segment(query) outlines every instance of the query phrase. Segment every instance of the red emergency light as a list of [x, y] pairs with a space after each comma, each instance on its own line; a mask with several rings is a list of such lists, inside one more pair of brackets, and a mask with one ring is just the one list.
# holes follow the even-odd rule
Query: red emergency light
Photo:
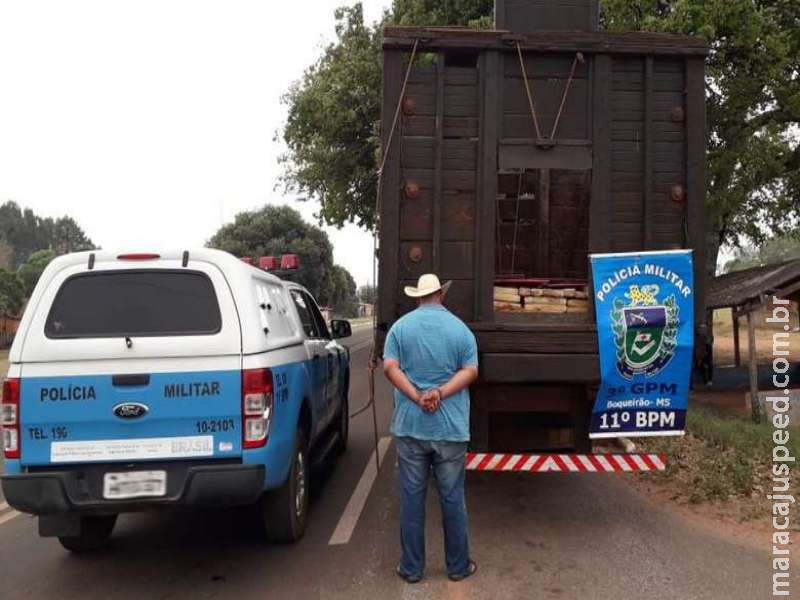
[[117, 256], [117, 260], [152, 260], [159, 259], [160, 255], [156, 253], [124, 253]]
[[297, 270], [300, 265], [299, 256], [295, 254], [284, 254], [281, 258], [280, 266], [281, 270]]
[[278, 267], [278, 261], [276, 257], [272, 256], [263, 256], [259, 258], [259, 268], [268, 271], [276, 270]]

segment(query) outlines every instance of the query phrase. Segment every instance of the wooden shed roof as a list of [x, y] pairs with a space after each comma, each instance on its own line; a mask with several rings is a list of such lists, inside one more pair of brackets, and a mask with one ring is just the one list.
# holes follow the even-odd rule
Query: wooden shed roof
[[766, 265], [724, 274], [713, 279], [710, 283], [707, 297], [706, 306], [711, 309], [760, 304], [761, 295], [775, 293], [785, 297], [800, 294], [800, 260], [792, 260], [776, 265]]

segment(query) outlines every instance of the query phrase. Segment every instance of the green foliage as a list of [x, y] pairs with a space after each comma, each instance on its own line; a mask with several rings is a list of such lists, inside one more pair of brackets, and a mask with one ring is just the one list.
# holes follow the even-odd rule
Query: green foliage
[[602, 25], [609, 30], [637, 30], [682, 33], [702, 36], [710, 43], [711, 51], [707, 65], [708, 163], [708, 200], [710, 223], [721, 243], [738, 243], [740, 237], [761, 242], [769, 231], [784, 232], [793, 228], [800, 213], [800, 148], [797, 143], [796, 128], [800, 121], [800, 25], [796, 0], [602, 0]]
[[346, 270], [333, 264], [333, 249], [326, 233], [319, 228], [305, 222], [299, 212], [287, 206], [274, 206], [268, 205], [259, 210], [239, 213], [233, 222], [220, 228], [208, 242], [207, 246], [227, 251], [237, 256], [249, 257], [255, 261], [261, 256], [280, 256], [284, 254], [298, 254], [300, 259], [300, 269], [287, 277], [307, 287], [320, 305], [330, 305], [337, 301], [343, 302], [348, 293], [342, 291], [342, 286], [349, 289], [352, 283], [352, 295], [355, 295], [355, 284]]
[[320, 201], [319, 219], [329, 224], [338, 226], [355, 221], [360, 227], [374, 227], [378, 160], [380, 145], [379, 129], [382, 81], [381, 32], [384, 24], [423, 25], [470, 24], [474, 26], [487, 26], [494, 0], [452, 0], [445, 2], [430, 0], [396, 0], [392, 9], [385, 14], [381, 22], [372, 25], [364, 24], [362, 4], [337, 9], [335, 13], [337, 40], [326, 47], [318, 61], [306, 70], [301, 79], [293, 84], [283, 99], [288, 108], [287, 122], [282, 135], [289, 151], [282, 159], [285, 171], [283, 180], [289, 191], [297, 192], [303, 200], [311, 199]]
[[40, 250], [33, 253], [26, 262], [21, 265], [17, 271], [17, 274], [22, 282], [25, 296], [29, 297], [32, 293], [42, 273], [49, 263], [56, 257], [56, 253], [52, 250]]
[[[800, 149], [794, 133], [800, 121], [800, 25], [796, 13], [796, 0], [602, 0], [601, 27], [610, 30], [638, 30], [683, 33], [703, 36], [711, 45], [707, 80], [708, 144], [708, 199], [710, 223], [719, 243], [738, 243], [739, 239], [762, 240], [770, 229], [779, 232], [795, 227], [800, 213]], [[396, 0], [379, 24], [365, 26], [360, 4], [337, 11], [337, 40], [326, 48], [318, 62], [307, 70], [284, 98], [290, 113], [283, 135], [290, 152], [284, 157], [287, 186], [321, 202], [320, 219], [337, 226], [352, 220], [365, 227], [374, 227], [381, 84], [380, 30], [383, 24], [491, 26], [492, 0]]]
[[18, 316], [21, 312], [25, 297], [23, 283], [16, 273], [0, 268], [0, 315]]
[[395, 0], [387, 21], [394, 25], [411, 26], [429, 26], [462, 25], [478, 28], [484, 28], [491, 27], [493, 23], [493, 14], [494, 0], [450, 0], [443, 2], [439, 0]]
[[56, 219], [39, 217], [30, 209], [22, 209], [12, 200], [0, 205], [0, 244], [8, 250], [6, 258], [8, 268], [16, 269], [31, 255], [38, 250], [51, 249], [57, 254], [93, 249], [95, 246], [73, 219], [67, 216]]
[[43, 219], [45, 226], [50, 228], [50, 248], [58, 255], [94, 249], [94, 245], [73, 218], [67, 216], [63, 216], [55, 220], [49, 226], [49, 219]]
[[726, 263], [723, 269], [725, 273], [741, 270], [757, 266], [772, 264], [778, 264], [789, 260], [800, 259], [800, 240], [795, 236], [779, 236], [770, 239], [758, 246], [750, 245], [744, 245], [736, 250], [734, 258]]
[[289, 190], [301, 193], [301, 199], [316, 199], [321, 203], [319, 219], [338, 226], [355, 220], [360, 226], [371, 227], [373, 223], [376, 182], [376, 156], [379, 146], [378, 123], [380, 112], [381, 69], [380, 56], [380, 37], [376, 30], [364, 25], [361, 4], [336, 10], [337, 42], [328, 46], [319, 61], [307, 70], [300, 81], [294, 83], [282, 100], [288, 105], [288, 116], [283, 138], [288, 148], [288, 155], [282, 158], [285, 168], [284, 180]]
[[[691, 407], [687, 412], [686, 438], [655, 438], [636, 442], [646, 449], [667, 454], [667, 471], [661, 476], [670, 479], [679, 479], [679, 494], [685, 494], [690, 502], [724, 501], [732, 497], [750, 498], [753, 493], [768, 486], [772, 468], [773, 428], [771, 423], [754, 424], [748, 416], [724, 417], [702, 408]], [[791, 456], [797, 456], [800, 451], [800, 436], [791, 435], [787, 447]], [[800, 469], [798, 463], [787, 463], [792, 470]]]
[[368, 284], [363, 286], [358, 289], [358, 298], [360, 302], [367, 304], [372, 304], [376, 303], [377, 299], [377, 287]]
[[344, 268], [338, 265], [333, 265], [333, 281], [334, 285], [331, 306], [335, 315], [348, 318], [355, 317], [358, 315], [358, 311], [356, 289], [356, 283], [348, 271]]

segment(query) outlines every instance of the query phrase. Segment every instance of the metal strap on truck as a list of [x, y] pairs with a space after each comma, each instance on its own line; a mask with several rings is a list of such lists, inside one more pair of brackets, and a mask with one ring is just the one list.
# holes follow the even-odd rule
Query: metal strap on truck
[[466, 453], [466, 469], [473, 471], [545, 472], [633, 472], [664, 471], [666, 458], [664, 454], [515, 454], [493, 453]]

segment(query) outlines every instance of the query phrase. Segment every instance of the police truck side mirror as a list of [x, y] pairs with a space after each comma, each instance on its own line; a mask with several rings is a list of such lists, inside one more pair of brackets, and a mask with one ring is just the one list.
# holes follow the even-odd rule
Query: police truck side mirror
[[331, 320], [330, 324], [331, 334], [334, 339], [339, 339], [349, 337], [352, 335], [352, 329], [349, 321], [345, 320]]

